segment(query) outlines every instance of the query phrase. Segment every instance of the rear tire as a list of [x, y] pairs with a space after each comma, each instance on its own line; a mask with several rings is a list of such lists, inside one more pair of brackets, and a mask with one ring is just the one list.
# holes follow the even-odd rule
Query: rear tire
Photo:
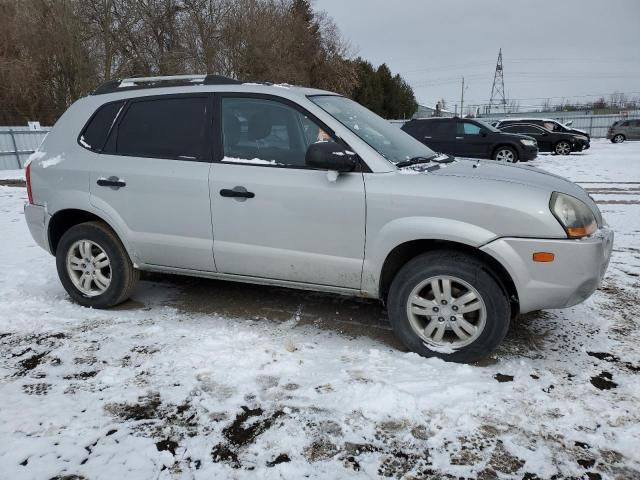
[[569, 142], [562, 140], [556, 144], [554, 148], [554, 152], [559, 155], [569, 155], [571, 152], [572, 148]]
[[518, 162], [518, 155], [515, 149], [506, 146], [497, 148], [493, 155], [493, 159], [497, 161], [504, 161], [510, 163], [514, 163]]
[[129, 298], [139, 277], [139, 271], [135, 269], [122, 243], [110, 228], [101, 222], [88, 222], [71, 227], [61, 238], [56, 250], [56, 264], [59, 277], [65, 289], [74, 301], [83, 306], [104, 309], [120, 304]]
[[511, 309], [508, 295], [503, 287], [485, 264], [471, 255], [454, 251], [433, 251], [421, 255], [409, 261], [398, 273], [392, 282], [388, 297], [388, 312], [390, 322], [395, 333], [407, 348], [425, 357], [438, 357], [444, 360], [464, 363], [478, 361], [492, 353], [505, 337], [510, 323]]
[[626, 138], [625, 137], [623, 134], [615, 134], [611, 140], [612, 143], [620, 143], [624, 142]]

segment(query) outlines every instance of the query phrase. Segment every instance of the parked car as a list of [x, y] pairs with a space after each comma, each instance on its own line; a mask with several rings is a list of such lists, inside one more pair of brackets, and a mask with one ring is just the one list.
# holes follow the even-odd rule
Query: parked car
[[623, 120], [614, 122], [611, 127], [609, 127], [606, 138], [615, 143], [621, 143], [627, 140], [640, 140], [640, 119], [633, 119], [631, 120]]
[[513, 133], [526, 135], [533, 138], [537, 141], [539, 151], [544, 152], [552, 152], [561, 155], [568, 155], [573, 151], [581, 151], [580, 141], [575, 134], [559, 132], [554, 132], [540, 126], [531, 124], [518, 123], [516, 124], [508, 124], [502, 127], [501, 130], [508, 133]]
[[401, 129], [435, 151], [463, 157], [490, 159], [515, 163], [515, 162], [532, 160], [536, 158], [538, 150], [535, 140], [527, 136], [504, 133], [492, 126], [481, 121], [472, 119], [442, 118], [414, 119], [404, 124]]
[[586, 300], [599, 285], [609, 262], [613, 238], [596, 204], [583, 189], [565, 179], [534, 169], [498, 163], [457, 159], [437, 153], [352, 100], [330, 92], [299, 87], [246, 84], [212, 75], [129, 79], [110, 82], [75, 103], [62, 115], [26, 167], [28, 202], [25, 206], [25, 219], [35, 242], [55, 256], [60, 281], [72, 299], [86, 307], [109, 308], [128, 299], [142, 270], [329, 292], [377, 299], [386, 303], [391, 327], [408, 348], [420, 354], [461, 362], [475, 361], [494, 351], [504, 337], [511, 319], [518, 314], [546, 308], [564, 308]]
[[590, 136], [586, 131], [569, 127], [571, 126], [571, 122], [564, 124], [552, 119], [538, 118], [507, 118], [499, 121], [496, 127], [500, 129], [507, 125], [518, 123], [532, 124], [541, 126], [553, 132], [566, 133], [577, 135], [579, 140], [576, 151], [586, 150], [586, 149], [590, 148]]

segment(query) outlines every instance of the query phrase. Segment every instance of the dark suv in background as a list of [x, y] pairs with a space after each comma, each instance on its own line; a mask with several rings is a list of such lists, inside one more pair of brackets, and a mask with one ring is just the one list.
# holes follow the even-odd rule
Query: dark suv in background
[[402, 130], [409, 134], [435, 151], [462, 157], [481, 158], [510, 162], [535, 160], [538, 152], [538, 147], [535, 139], [522, 135], [505, 133], [488, 124], [478, 120], [455, 118], [436, 118], [411, 120], [402, 126]]
[[540, 126], [532, 124], [510, 124], [500, 128], [503, 132], [521, 134], [535, 138], [538, 144], [538, 148], [540, 152], [552, 152], [561, 155], [568, 155], [573, 151], [581, 151], [582, 149], [578, 136], [570, 133], [558, 132], [554, 132]]
[[517, 124], [531, 124], [540, 126], [553, 132], [562, 133], [568, 133], [578, 136], [578, 143], [575, 151], [587, 150], [586, 149], [590, 148], [590, 136], [586, 131], [569, 127], [570, 122], [566, 125], [552, 119], [538, 118], [510, 118], [501, 120], [494, 126], [500, 129], [506, 125]]

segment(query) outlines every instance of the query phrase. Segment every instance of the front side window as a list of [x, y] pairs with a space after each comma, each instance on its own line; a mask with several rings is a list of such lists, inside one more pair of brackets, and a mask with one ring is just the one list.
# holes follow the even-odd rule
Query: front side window
[[473, 123], [468, 122], [458, 123], [458, 134], [471, 135], [480, 135], [481, 128], [480, 126]]
[[122, 155], [170, 159], [191, 160], [198, 160], [204, 158], [205, 135], [207, 131], [207, 97], [180, 97], [134, 101], [126, 110], [123, 117], [118, 126], [115, 145], [110, 145], [111, 153]]
[[356, 102], [347, 98], [336, 95], [315, 95], [308, 98], [325, 111], [389, 161], [396, 163], [419, 157], [432, 157], [436, 155], [433, 151], [407, 133], [377, 115]]
[[242, 98], [224, 97], [222, 101], [222, 123], [224, 155], [223, 162], [242, 163], [267, 164], [295, 167], [304, 167], [307, 148], [313, 143], [321, 141], [333, 141], [330, 135], [310, 117], [287, 105], [277, 101], [259, 98]]

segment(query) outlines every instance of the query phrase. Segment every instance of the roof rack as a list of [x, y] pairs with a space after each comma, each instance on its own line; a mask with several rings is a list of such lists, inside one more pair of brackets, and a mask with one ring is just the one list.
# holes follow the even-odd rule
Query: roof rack
[[195, 84], [208, 85], [224, 85], [241, 84], [244, 82], [227, 77], [216, 75], [184, 75], [166, 76], [136, 77], [112, 80], [104, 83], [97, 87], [92, 93], [92, 95], [97, 95], [137, 89], [156, 88], [175, 86], [186, 86]]

